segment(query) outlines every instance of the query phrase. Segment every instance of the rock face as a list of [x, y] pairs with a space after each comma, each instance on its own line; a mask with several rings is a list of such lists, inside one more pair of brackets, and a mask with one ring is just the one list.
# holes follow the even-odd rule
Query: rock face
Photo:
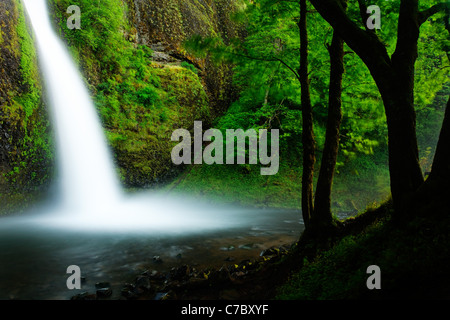
[[15, 202], [27, 202], [28, 197], [34, 191], [44, 185], [48, 184], [50, 178], [51, 156], [49, 125], [45, 106], [41, 98], [41, 88], [35, 49], [33, 45], [31, 30], [27, 27], [23, 10], [18, 1], [10, 0], [0, 1], [0, 153], [0, 204], [1, 202], [0, 215], [4, 210], [8, 211], [8, 204]]
[[207, 92], [213, 115], [218, 115], [225, 111], [230, 104], [236, 97], [236, 93], [232, 85], [232, 66], [225, 64], [214, 64], [210, 58], [199, 58], [191, 56], [183, 49], [183, 42], [194, 36], [199, 35], [203, 37], [221, 37], [226, 44], [232, 38], [240, 36], [242, 32], [240, 26], [232, 20], [230, 16], [240, 5], [240, 0], [125, 0], [128, 6], [128, 18], [133, 27], [135, 43], [146, 45], [154, 51], [154, 60], [165, 63], [187, 61], [193, 64], [201, 70], [200, 75]]

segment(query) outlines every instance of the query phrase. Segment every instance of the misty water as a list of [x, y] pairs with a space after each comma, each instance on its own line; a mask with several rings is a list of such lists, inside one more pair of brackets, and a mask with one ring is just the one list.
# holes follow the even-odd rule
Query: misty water
[[[257, 259], [262, 250], [275, 246], [288, 245], [297, 240], [303, 228], [298, 211], [288, 210], [271, 210], [235, 208], [230, 213], [234, 218], [241, 217], [241, 223], [231, 227], [204, 229], [185, 231], [178, 224], [178, 231], [166, 232], [162, 229], [158, 232], [150, 231], [130, 232], [102, 231], [77, 228], [64, 228], [47, 223], [43, 217], [38, 215], [33, 219], [9, 217], [0, 219], [0, 299], [68, 299], [81, 292], [95, 293], [95, 282], [110, 282], [113, 290], [113, 298], [120, 298], [120, 291], [124, 284], [133, 282], [136, 276], [145, 271], [156, 271], [166, 272], [175, 267], [187, 264], [201, 270], [209, 266], [219, 267], [223, 265], [238, 263], [246, 259]], [[67, 290], [66, 281], [70, 274], [66, 274], [67, 266], [76, 265], [80, 267], [82, 276], [86, 278], [80, 290]], [[159, 256], [163, 263], [156, 263], [153, 258]]]

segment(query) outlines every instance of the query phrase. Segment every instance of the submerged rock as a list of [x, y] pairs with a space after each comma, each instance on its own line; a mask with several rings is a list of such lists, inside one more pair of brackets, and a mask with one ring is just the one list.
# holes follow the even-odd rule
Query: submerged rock
[[109, 282], [97, 282], [95, 285], [96, 289], [100, 289], [112, 287], [111, 286]]
[[235, 250], [235, 247], [232, 245], [228, 247], [221, 247], [220, 250], [223, 251], [231, 251]]
[[241, 245], [240, 244], [239, 249], [247, 250], [251, 250], [258, 247], [256, 246], [258, 245], [251, 243], [247, 244]]
[[83, 292], [83, 293], [78, 294], [72, 297], [71, 296], [71, 300], [79, 300], [86, 301], [97, 300], [97, 295], [95, 294], [91, 294], [87, 292]]
[[162, 264], [163, 262], [163, 261], [160, 256], [154, 256], [153, 258], [153, 262], [157, 264]]
[[135, 286], [131, 284], [125, 284], [121, 291], [121, 295], [127, 299], [132, 300], [136, 299], [138, 298], [138, 294], [135, 291]]
[[101, 288], [96, 291], [97, 296], [102, 298], [106, 298], [111, 296], [112, 294], [112, 289], [109, 287], [105, 288]]
[[150, 278], [147, 276], [142, 275], [137, 277], [135, 283], [137, 288], [141, 289], [146, 292], [150, 291], [151, 289], [151, 285]]
[[235, 261], [235, 258], [230, 256], [228, 257], [223, 261], [229, 262], [231, 262]]
[[172, 268], [168, 276], [168, 279], [172, 281], [180, 281], [184, 280], [188, 278], [190, 274], [190, 268], [188, 265], [184, 265], [178, 268]]
[[279, 254], [280, 252], [280, 250], [276, 248], [273, 247], [262, 251], [260, 254], [261, 257], [275, 256]]

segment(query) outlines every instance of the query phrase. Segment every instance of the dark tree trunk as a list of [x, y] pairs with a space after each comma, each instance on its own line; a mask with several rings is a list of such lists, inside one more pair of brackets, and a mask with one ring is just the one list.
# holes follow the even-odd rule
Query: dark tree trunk
[[312, 106], [311, 104], [309, 83], [308, 66], [308, 44], [307, 21], [307, 7], [306, 0], [300, 0], [300, 19], [298, 25], [300, 33], [300, 68], [298, 73], [299, 75], [301, 86], [301, 101], [302, 107], [303, 129], [302, 137], [303, 147], [303, 162], [302, 185], [302, 211], [305, 227], [308, 229], [313, 211], [313, 180], [315, 160], [315, 140], [313, 126]]
[[416, 134], [416, 116], [411, 95], [414, 87], [409, 87], [405, 82], [401, 82], [404, 76], [394, 76], [390, 79], [383, 79], [383, 84], [387, 83], [389, 88], [385, 90], [381, 90], [384, 103], [388, 127], [389, 151], [389, 161], [391, 188], [392, 197], [394, 201], [394, 206], [399, 215], [402, 213], [410, 198], [424, 182], [423, 176], [419, 161], [419, 155]]
[[414, 107], [414, 79], [415, 63], [418, 55], [419, 21], [418, 0], [403, 0], [400, 7], [397, 46], [391, 60], [391, 71], [388, 79], [383, 77], [375, 79], [382, 95], [387, 117], [389, 141], [389, 155], [391, 182], [391, 190], [397, 212], [402, 213], [410, 198], [424, 182], [423, 176], [419, 161], [419, 156], [416, 132], [416, 115]]
[[331, 195], [332, 187], [339, 147], [340, 129], [342, 118], [341, 102], [342, 90], [342, 83], [344, 71], [344, 40], [334, 31], [332, 42], [328, 48], [330, 56], [331, 67], [330, 72], [329, 99], [328, 114], [326, 138], [321, 163], [320, 171], [317, 184], [315, 199], [313, 221], [316, 226], [328, 226], [332, 224], [331, 199]]

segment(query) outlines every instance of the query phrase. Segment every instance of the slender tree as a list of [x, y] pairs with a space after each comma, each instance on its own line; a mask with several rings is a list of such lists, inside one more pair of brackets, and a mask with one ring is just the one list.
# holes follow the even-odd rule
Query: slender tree
[[330, 58], [330, 75], [329, 94], [328, 115], [325, 142], [321, 162], [320, 170], [316, 189], [313, 220], [319, 225], [326, 227], [332, 225], [331, 198], [332, 186], [336, 166], [339, 147], [340, 135], [340, 130], [342, 118], [342, 84], [344, 71], [344, 40], [334, 31], [331, 44], [328, 47]]
[[308, 228], [314, 211], [313, 194], [313, 187], [314, 167], [316, 159], [315, 156], [315, 141], [313, 125], [313, 118], [310, 91], [310, 84], [308, 68], [308, 41], [307, 18], [307, 5], [306, 0], [300, 0], [300, 18], [298, 24], [300, 39], [300, 65], [298, 73], [301, 87], [301, 97], [302, 111], [303, 127], [302, 140], [303, 146], [302, 201], [302, 211], [305, 227]]

